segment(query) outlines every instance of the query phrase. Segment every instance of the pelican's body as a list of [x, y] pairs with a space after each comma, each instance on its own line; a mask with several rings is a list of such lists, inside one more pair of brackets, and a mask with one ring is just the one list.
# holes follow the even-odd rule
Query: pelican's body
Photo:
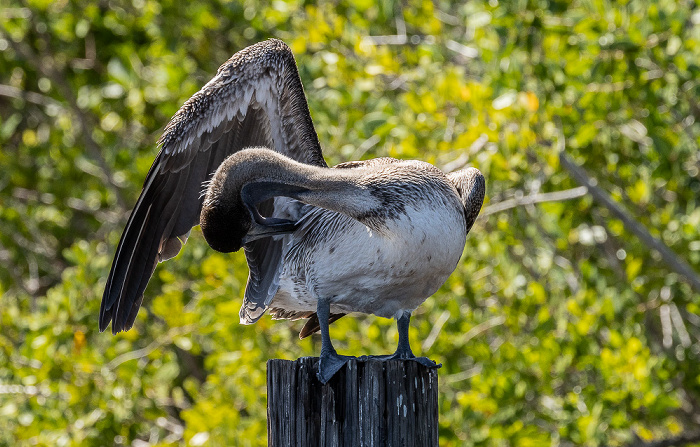
[[244, 248], [250, 272], [240, 316], [243, 324], [255, 323], [268, 309], [274, 318], [309, 319], [299, 335], [303, 338], [320, 329], [323, 338], [318, 377], [325, 383], [348, 359], [335, 353], [328, 332], [328, 324], [348, 313], [355, 312], [398, 318], [399, 346], [392, 358], [412, 359], [433, 367], [435, 363], [427, 359], [414, 357], [407, 342], [410, 313], [445, 282], [459, 261], [467, 235], [480, 210], [484, 196], [484, 177], [474, 167], [446, 175], [428, 163], [385, 158], [346, 163], [330, 168], [325, 164], [290, 48], [278, 40], [265, 41], [238, 52], [218, 70], [217, 75], [183, 105], [170, 122], [160, 140], [161, 149], [148, 174], [141, 193], [120, 240], [105, 289], [100, 312], [100, 331], [111, 322], [113, 334], [133, 326], [147, 284], [157, 263], [175, 256], [187, 239], [191, 228], [199, 223], [210, 247], [226, 253]]
[[461, 256], [466, 238], [466, 229], [463, 208], [456, 191], [444, 175], [426, 163], [411, 161], [386, 164], [387, 174], [377, 170], [374, 174], [400, 178], [420, 170], [425, 181], [429, 172], [433, 194], [429, 201], [422, 197], [423, 191], [404, 187], [397, 181], [395, 202], [405, 203], [404, 212], [383, 217], [380, 228], [373, 229], [360, 222], [345, 215], [320, 208], [311, 209], [302, 218], [302, 225], [297, 231], [284, 237], [289, 247], [278, 290], [269, 307], [299, 312], [315, 312], [319, 297], [333, 297], [330, 302], [330, 312], [336, 314], [358, 312], [390, 318], [415, 309], [441, 286], [454, 270]]

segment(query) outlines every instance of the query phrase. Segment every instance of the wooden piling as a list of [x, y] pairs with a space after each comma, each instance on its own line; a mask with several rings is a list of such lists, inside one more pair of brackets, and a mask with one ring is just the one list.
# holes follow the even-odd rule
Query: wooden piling
[[375, 359], [351, 360], [325, 385], [320, 384], [316, 376], [318, 357], [307, 357], [293, 361], [274, 359], [267, 362], [268, 420], [268, 445], [272, 447], [301, 446], [305, 447], [368, 446], [438, 446], [438, 391], [437, 370], [426, 367], [416, 362], [399, 360], [383, 361]]

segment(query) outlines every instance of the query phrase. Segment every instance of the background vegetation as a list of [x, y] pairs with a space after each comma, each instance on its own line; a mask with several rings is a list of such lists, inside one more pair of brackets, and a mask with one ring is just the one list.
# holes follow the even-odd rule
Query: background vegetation
[[[700, 202], [700, 10], [694, 1], [535, 0], [450, 2], [441, 0], [299, 2], [130, 0], [4, 0], [0, 12], [0, 393], [0, 445], [265, 445], [265, 360], [317, 354], [319, 339], [297, 340], [299, 325], [263, 319], [254, 326], [239, 326], [237, 316], [247, 272], [242, 254], [216, 254], [197, 233], [177, 258], [156, 269], [134, 329], [114, 337], [96, 330], [100, 298], [118, 238], [156, 151], [155, 142], [172, 114], [238, 49], [271, 36], [285, 40], [295, 52], [317, 130], [329, 163], [380, 156], [424, 159], [450, 171], [469, 163], [485, 172], [488, 190], [486, 207], [468, 240], [462, 262], [444, 287], [415, 313], [411, 335], [414, 349], [441, 362], [441, 445], [653, 445], [652, 440], [668, 440], [670, 446], [700, 439]], [[331, 330], [340, 352], [358, 354], [392, 352], [397, 336], [393, 322], [373, 317], [343, 318]]]

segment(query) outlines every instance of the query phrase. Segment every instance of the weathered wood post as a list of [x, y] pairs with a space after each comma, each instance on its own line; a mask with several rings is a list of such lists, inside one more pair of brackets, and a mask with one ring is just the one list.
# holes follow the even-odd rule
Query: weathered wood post
[[438, 390], [437, 371], [415, 362], [398, 360], [382, 361], [376, 359], [352, 360], [325, 385], [320, 384], [316, 376], [318, 357], [306, 357], [293, 361], [274, 359], [267, 362], [268, 422], [268, 443], [269, 447], [294, 446], [312, 447], [317, 446], [438, 446]]

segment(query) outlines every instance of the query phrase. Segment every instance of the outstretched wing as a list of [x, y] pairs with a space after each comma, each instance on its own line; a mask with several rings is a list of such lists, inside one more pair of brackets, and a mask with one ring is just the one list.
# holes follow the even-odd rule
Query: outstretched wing
[[[113, 334], [132, 326], [143, 298], [143, 293], [157, 263], [174, 257], [186, 241], [192, 227], [198, 224], [202, 205], [202, 186], [229, 155], [249, 146], [266, 146], [301, 162], [322, 166], [326, 166], [308, 108], [294, 58], [289, 48], [281, 41], [272, 39], [249, 47], [237, 53], [220, 67], [215, 77], [185, 103], [168, 124], [159, 142], [160, 150], [148, 173], [140, 196], [131, 214], [120, 240], [106, 285], [100, 310], [99, 327], [102, 332], [111, 321]], [[281, 261], [279, 247], [272, 241], [260, 248], [255, 257], [260, 268], [276, 269]], [[262, 278], [270, 275], [258, 274]]]

